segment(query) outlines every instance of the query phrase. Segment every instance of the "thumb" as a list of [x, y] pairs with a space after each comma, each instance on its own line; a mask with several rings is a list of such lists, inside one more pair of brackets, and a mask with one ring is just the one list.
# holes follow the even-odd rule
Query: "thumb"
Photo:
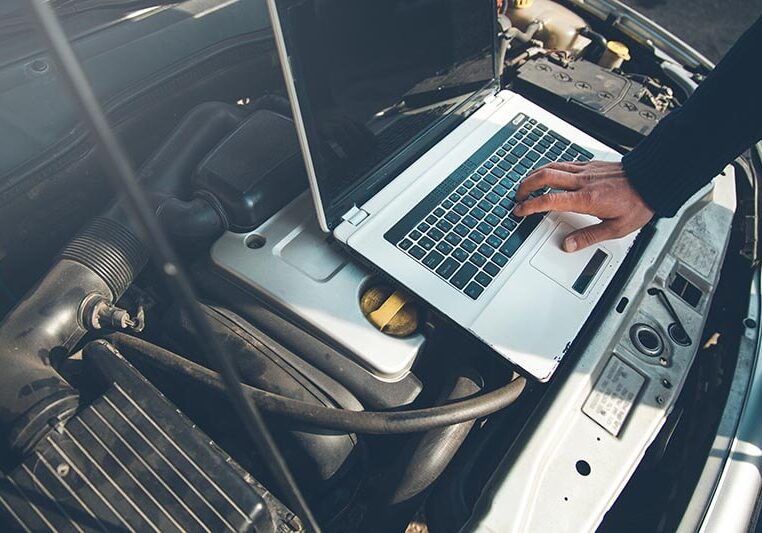
[[597, 224], [577, 230], [571, 233], [564, 239], [563, 246], [564, 250], [569, 253], [583, 249], [603, 241], [615, 238], [617, 234], [613, 227], [612, 221], [604, 221]]

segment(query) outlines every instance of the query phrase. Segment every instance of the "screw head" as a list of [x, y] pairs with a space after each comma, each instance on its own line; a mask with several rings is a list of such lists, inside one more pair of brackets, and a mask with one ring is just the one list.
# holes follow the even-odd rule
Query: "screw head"
[[656, 400], [659, 405], [663, 405], [665, 402], [665, 400], [663, 396], [660, 395], [656, 397]]
[[65, 463], [60, 463], [62, 464], [57, 465], [56, 470], [57, 475], [60, 477], [65, 477], [69, 474], [70, 470], [70, 466], [69, 465]]

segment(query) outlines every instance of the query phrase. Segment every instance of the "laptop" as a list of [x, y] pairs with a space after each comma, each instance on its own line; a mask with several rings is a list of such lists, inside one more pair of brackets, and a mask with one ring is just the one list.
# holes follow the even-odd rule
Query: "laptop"
[[[561, 250], [562, 239], [573, 230], [598, 222], [594, 217], [566, 212], [520, 218], [512, 214], [518, 185], [532, 170], [554, 161], [618, 160], [620, 154], [517, 94], [502, 88], [498, 71], [495, 0], [267, 0], [320, 227], [367, 264], [396, 281], [528, 375], [544, 383], [549, 380], [629, 251], [634, 235], [569, 254]], [[554, 194], [546, 189], [533, 194]]]

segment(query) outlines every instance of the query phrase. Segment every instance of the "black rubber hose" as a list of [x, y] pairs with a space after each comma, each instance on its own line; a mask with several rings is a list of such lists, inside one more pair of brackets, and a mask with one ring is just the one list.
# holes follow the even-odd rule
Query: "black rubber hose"
[[[359, 529], [363, 531], [374, 532], [403, 531], [415, 512], [419, 509], [429, 490], [442, 474], [462, 445], [475, 423], [475, 419], [455, 425], [429, 430], [410, 442], [405, 450], [398, 454], [397, 462], [387, 471], [381, 485], [378, 505], [372, 505], [373, 511], [368, 513]], [[441, 403], [450, 402], [473, 396], [482, 390], [483, 380], [474, 371], [469, 370], [456, 373], [440, 399]]]
[[120, 225], [108, 219], [97, 219], [65, 248], [46, 277], [25, 296], [0, 325], [0, 362], [3, 368], [0, 377], [0, 425], [11, 450], [23, 454], [29, 451], [41, 437], [55, 425], [71, 416], [78, 406], [78, 393], [54, 370], [53, 359], [65, 357], [86, 332], [79, 317], [82, 305], [90, 296], [98, 296], [113, 302], [119, 298], [145, 264], [147, 258], [137, 237]]
[[[525, 378], [520, 377], [503, 386], [484, 394], [434, 407], [411, 410], [386, 412], [352, 411], [325, 407], [291, 399], [246, 385], [244, 389], [262, 410], [316, 427], [352, 433], [371, 434], [401, 434], [421, 432], [454, 425], [484, 417], [508, 407], [518, 399], [527, 384]], [[170, 351], [142, 339], [121, 333], [113, 333], [104, 337], [117, 347], [128, 359], [137, 357], [148, 363], [167, 370], [174, 376], [180, 376], [213, 389], [224, 394], [225, 388], [219, 374]]]
[[160, 203], [156, 211], [157, 216], [162, 226], [173, 241], [183, 248], [206, 248], [227, 230], [227, 224], [221, 209], [217, 208], [213, 199], [206, 197], [197, 197], [190, 201], [186, 201], [176, 198], [170, 198]]

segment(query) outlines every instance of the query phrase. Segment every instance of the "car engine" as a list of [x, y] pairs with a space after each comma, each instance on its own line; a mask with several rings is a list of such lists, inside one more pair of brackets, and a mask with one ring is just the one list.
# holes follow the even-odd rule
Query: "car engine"
[[[432, 531], [537, 529], [540, 518], [573, 530], [673, 530], [696, 475], [695, 467], [670, 470], [677, 449], [692, 441], [703, 447], [716, 414], [708, 407], [728, 390], [726, 376], [734, 368], [751, 252], [748, 233], [752, 172], [741, 160], [690, 201], [676, 218], [651, 222], [638, 239], [629, 258], [550, 384], [540, 384], [523, 376], [400, 287], [346, 254], [317, 225], [296, 130], [270, 39], [264, 37], [219, 68], [218, 84], [240, 63], [245, 74], [267, 79], [265, 86], [228, 85], [230, 94], [199, 89], [173, 114], [173, 127], [153, 131], [113, 105], [109, 117], [122, 117], [122, 140], [139, 163], [138, 176], [157, 218], [189, 272], [209, 328], [240, 374], [245, 394], [258, 405], [317, 520], [325, 531], [403, 531], [417, 522]], [[28, 529], [104, 529], [304, 531], [304, 523], [286, 506], [268, 467], [242, 428], [213, 359], [198, 342], [194, 321], [168, 291], [143, 236], [135, 228], [122, 201], [94, 201], [50, 215], [79, 217], [45, 235], [52, 218], [27, 216], [21, 233], [3, 230], [0, 254], [10, 284], [29, 291], [13, 300], [0, 324], [0, 427], [3, 440], [0, 509], [13, 526]], [[693, 92], [707, 68], [671, 56], [638, 38], [617, 17], [600, 17], [583, 3], [560, 0], [505, 0], [497, 2], [502, 80], [505, 86], [623, 152], [630, 149]], [[88, 179], [100, 171], [83, 143], [69, 165], [46, 153], [58, 173]], [[642, 514], [635, 513], [658, 485], [675, 488]], [[67, 196], [61, 181], [38, 192], [42, 199]], [[40, 234], [45, 245], [24, 251], [29, 233]], [[541, 500], [532, 513], [521, 506], [529, 493]], [[25, 193], [23, 209], [42, 209], [32, 193]]]

